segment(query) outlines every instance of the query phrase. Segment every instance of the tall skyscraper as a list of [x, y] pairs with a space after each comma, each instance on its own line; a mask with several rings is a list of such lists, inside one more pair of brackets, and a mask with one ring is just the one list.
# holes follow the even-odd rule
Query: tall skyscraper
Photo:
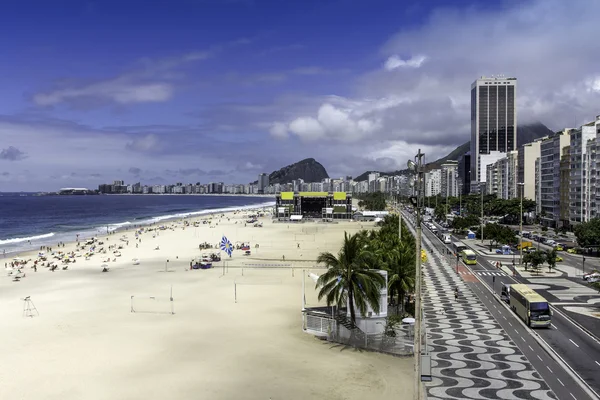
[[260, 173], [258, 179], [258, 192], [259, 194], [263, 194], [265, 193], [265, 189], [269, 186], [269, 175], [265, 173]]
[[508, 78], [501, 75], [490, 77], [482, 77], [476, 80], [471, 86], [471, 175], [471, 191], [479, 189], [479, 182], [485, 181], [485, 165], [481, 165], [480, 154], [488, 154], [492, 151], [507, 152], [516, 150], [517, 145], [516, 78]]

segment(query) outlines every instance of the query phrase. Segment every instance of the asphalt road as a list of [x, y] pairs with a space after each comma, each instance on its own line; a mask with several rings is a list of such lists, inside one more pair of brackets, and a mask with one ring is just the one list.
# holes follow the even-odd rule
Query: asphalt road
[[[559, 399], [595, 399], [583, 390], [578, 381], [547, 353], [543, 346], [534, 339], [534, 334], [549, 346], [554, 349], [567, 365], [596, 392], [596, 398], [600, 398], [597, 393], [600, 393], [600, 343], [558, 313], [554, 312], [552, 328], [531, 330], [510, 310], [503, 306], [499, 298], [502, 283], [518, 283], [513, 278], [496, 269], [491, 263], [480, 257], [477, 265], [469, 266], [472, 273], [480, 279], [469, 283], [472, 289], [478, 296], [507, 333], [517, 345], [555, 393]], [[442, 242], [428, 229], [423, 225], [423, 232], [431, 242], [441, 246]], [[468, 267], [461, 263], [461, 269]], [[455, 256], [449, 256], [455, 262]], [[490, 291], [493, 286], [494, 294]]]

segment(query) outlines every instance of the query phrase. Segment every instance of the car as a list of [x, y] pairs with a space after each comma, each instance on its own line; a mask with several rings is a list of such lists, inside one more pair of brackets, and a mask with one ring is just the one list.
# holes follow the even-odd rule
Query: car
[[562, 257], [557, 255], [555, 259], [556, 262], [562, 262], [564, 261]]
[[544, 243], [550, 246], [554, 246], [556, 243], [556, 241], [551, 239], [550, 240], [546, 240]]
[[583, 279], [589, 282], [597, 282], [600, 278], [600, 272], [596, 271], [593, 271], [593, 272], [586, 274], [583, 275]]
[[554, 249], [557, 251], [564, 251], [565, 249], [563, 245], [563, 244], [558, 243], [554, 245]]

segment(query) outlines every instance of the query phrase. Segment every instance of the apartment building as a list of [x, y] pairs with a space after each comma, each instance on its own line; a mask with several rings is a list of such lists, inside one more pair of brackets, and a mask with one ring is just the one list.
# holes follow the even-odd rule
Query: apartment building
[[596, 134], [596, 126], [595, 122], [591, 122], [569, 132], [570, 138], [570, 173], [569, 196], [569, 219], [570, 227], [589, 220], [591, 214], [590, 209], [590, 200], [591, 196], [589, 162], [588, 150], [592, 150], [596, 147], [587, 144], [592, 139], [595, 143]]
[[525, 199], [535, 200], [535, 163], [537, 158], [540, 157], [541, 151], [541, 141], [546, 138], [542, 138], [530, 143], [525, 144], [519, 147], [518, 152], [518, 182], [523, 184], [523, 195]]
[[458, 197], [458, 165], [457, 161], [450, 161], [441, 165], [441, 195], [447, 197]]
[[441, 169], [435, 169], [425, 173], [425, 196], [428, 197], [435, 196], [441, 193]]
[[536, 184], [538, 191], [537, 196], [541, 220], [543, 225], [551, 227], [558, 227], [560, 219], [561, 189], [561, 157], [564, 148], [568, 146], [570, 142], [569, 129], [565, 129], [548, 138], [541, 141], [540, 148], [539, 175], [539, 180]]
[[559, 227], [570, 227], [569, 221], [570, 181], [570, 145], [563, 147], [561, 152], [560, 163], [560, 176], [559, 199], [560, 197], [559, 206]]

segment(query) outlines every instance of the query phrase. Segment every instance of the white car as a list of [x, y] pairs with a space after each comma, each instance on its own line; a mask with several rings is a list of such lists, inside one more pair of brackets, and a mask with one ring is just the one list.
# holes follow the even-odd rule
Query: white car
[[590, 273], [583, 275], [583, 279], [589, 282], [596, 282], [600, 281], [600, 273], [598, 272], [592, 272], [594, 273]]

